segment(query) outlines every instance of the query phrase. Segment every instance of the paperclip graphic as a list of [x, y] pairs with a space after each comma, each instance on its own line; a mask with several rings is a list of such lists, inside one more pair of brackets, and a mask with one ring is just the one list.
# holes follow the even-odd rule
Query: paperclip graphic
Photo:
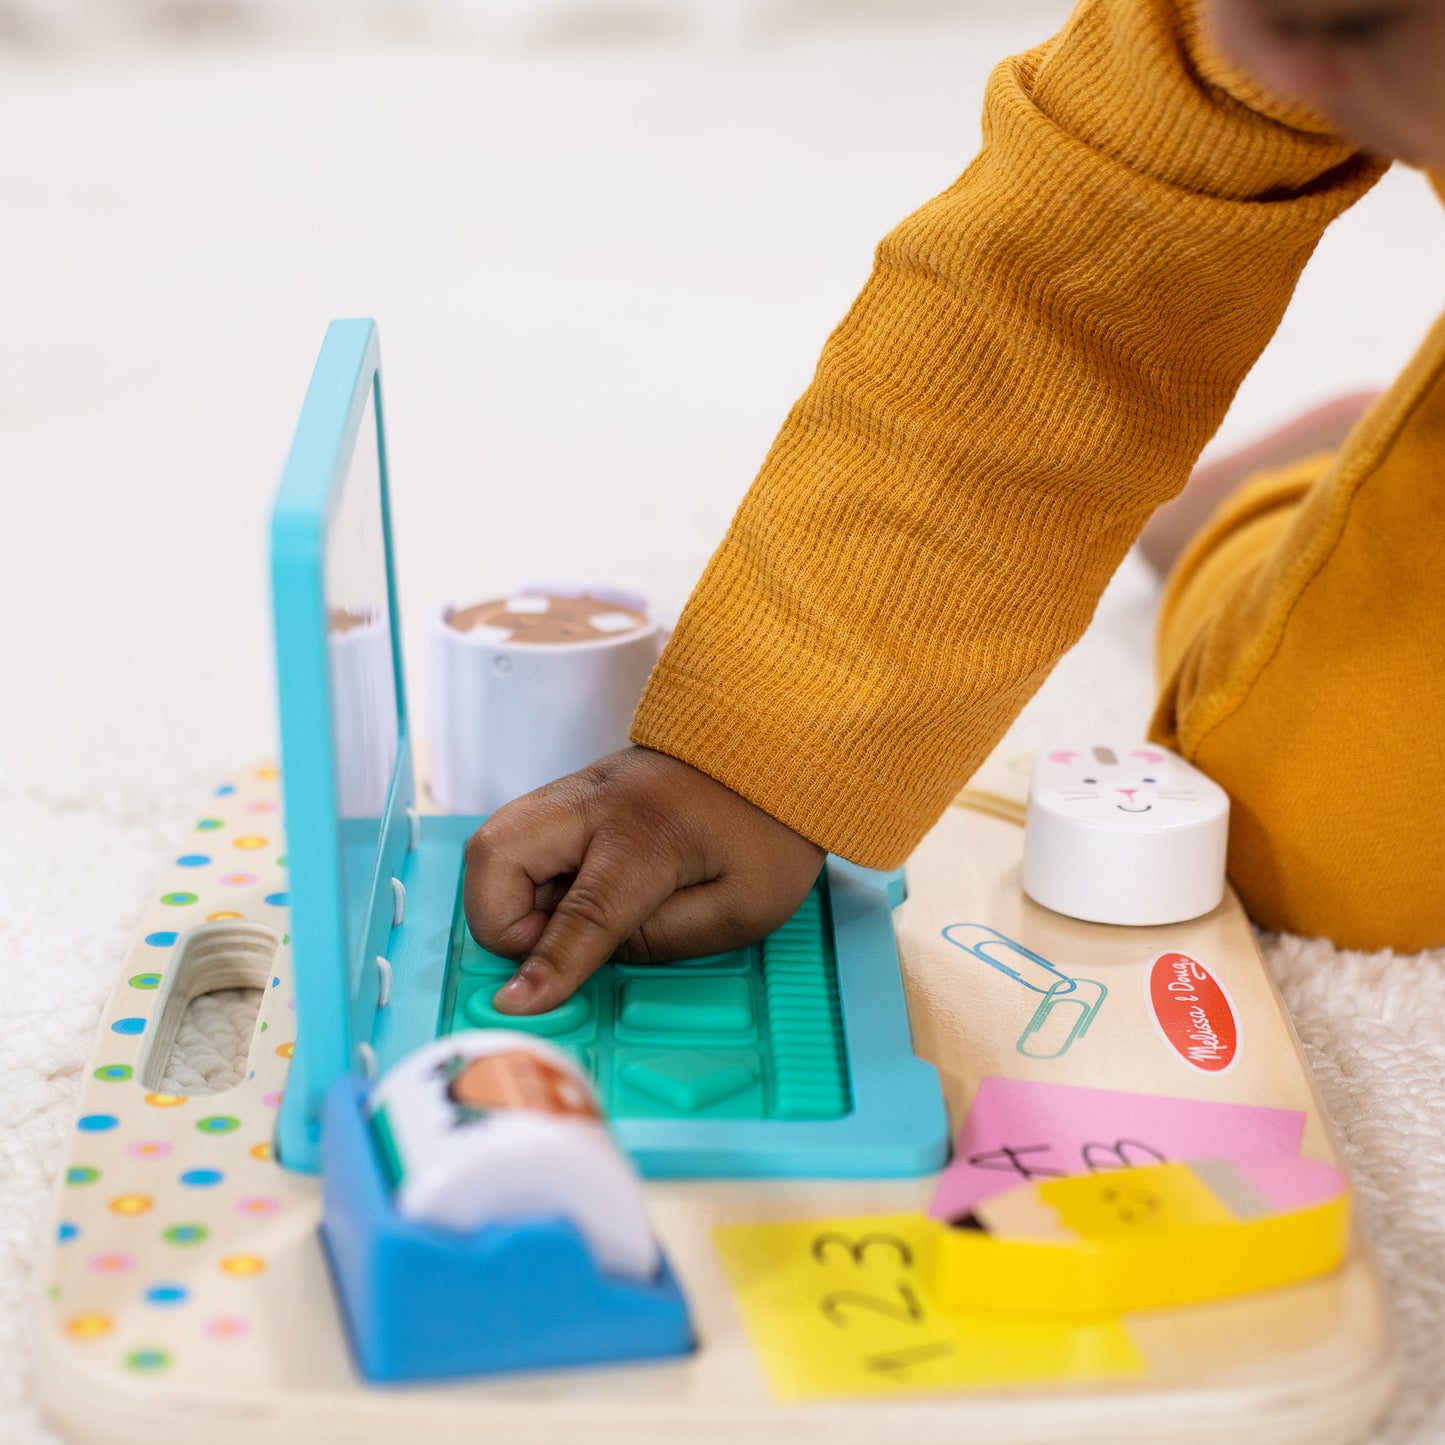
[[[1054, 1059], [1064, 1054], [1074, 1042], [1085, 1035], [1108, 994], [1108, 988], [1098, 981], [1080, 978], [1072, 980], [1075, 991], [1062, 991], [1057, 983], [1045, 996], [1016, 1043], [1016, 1050], [1024, 1056], [1037, 1059]], [[1060, 1018], [1073, 1020], [1060, 1039], [1061, 1023], [1046, 1029], [1045, 1024], [1057, 1013]], [[1059, 1040], [1053, 1048], [1046, 1047], [1052, 1038]], [[1059, 1007], [1064, 1005], [1064, 1012], [1058, 1013]]]
[[[1046, 996], [1072, 993], [1076, 982], [1050, 962], [1023, 945], [982, 924], [961, 923], [951, 925], [943, 930], [943, 937], [956, 946], [1032, 991]], [[1025, 972], [1033, 974], [1037, 981], [1030, 981]]]

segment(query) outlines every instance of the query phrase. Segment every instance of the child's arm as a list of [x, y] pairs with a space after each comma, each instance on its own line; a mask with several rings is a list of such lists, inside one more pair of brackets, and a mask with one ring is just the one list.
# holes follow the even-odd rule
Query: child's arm
[[[1099, 594], [1152, 510], [1175, 493], [1279, 320], [1297, 278], [1326, 224], [1370, 186], [1382, 170], [1307, 114], [1270, 103], [1213, 57], [1200, 35], [1196, 0], [1085, 0], [1058, 38], [997, 68], [986, 94], [983, 150], [961, 179], [883, 241], [871, 280], [825, 348], [813, 383], [792, 411], [662, 657], [633, 723], [634, 741], [698, 767], [787, 828], [718, 842], [720, 877], [761, 855], [763, 872], [802, 895], [788, 860], [801, 838], [874, 867], [896, 865], [914, 846], [1088, 622]], [[530, 842], [570, 807], [581, 898], [564, 898], [530, 956], [514, 1003], [528, 1011], [559, 1000], [608, 955], [603, 945], [654, 907], [669, 871], [632, 867], [651, 847], [665, 850], [677, 888], [692, 876], [681, 859], [731, 806], [717, 788], [675, 792], [671, 772], [645, 761], [629, 794], [579, 776], [518, 815], [498, 814], [498, 852], [474, 852], [469, 899], [491, 898], [494, 856], [542, 880], [556, 856]], [[659, 841], [630, 844], [595, 878], [589, 845], [637, 808], [674, 821]], [[489, 946], [517, 935], [516, 898], [499, 914], [469, 908], [472, 927]]]

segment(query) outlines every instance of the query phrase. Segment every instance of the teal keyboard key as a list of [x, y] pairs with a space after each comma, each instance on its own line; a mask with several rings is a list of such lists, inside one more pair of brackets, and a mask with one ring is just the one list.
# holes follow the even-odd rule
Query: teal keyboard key
[[498, 985], [496, 979], [487, 979], [468, 993], [461, 1011], [468, 1025], [479, 1028], [519, 1028], [542, 1037], [553, 1038], [574, 1033], [589, 1023], [592, 1015], [592, 1005], [587, 993], [580, 991], [554, 1009], [541, 1014], [523, 1017], [503, 1014], [492, 1006], [491, 999]]
[[721, 1032], [741, 1033], [753, 1030], [754, 1016], [750, 979], [735, 976], [647, 978], [629, 981], [623, 988], [620, 1022], [626, 1029], [682, 1035]]
[[704, 1052], [680, 1051], [634, 1060], [624, 1065], [621, 1077], [624, 1084], [677, 1116], [693, 1115], [724, 1100], [733, 1099], [758, 1081], [757, 1070], [748, 1063]]

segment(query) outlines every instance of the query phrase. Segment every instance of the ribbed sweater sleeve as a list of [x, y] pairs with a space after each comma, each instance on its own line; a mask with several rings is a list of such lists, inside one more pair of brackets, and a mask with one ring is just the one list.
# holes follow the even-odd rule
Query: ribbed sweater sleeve
[[1301, 270], [1327, 223], [1369, 187], [1381, 171], [1306, 113], [1270, 103], [1209, 52], [1193, 4], [1172, 0], [1085, 0], [1056, 39], [997, 68], [986, 91], [982, 151], [961, 178], [882, 241], [869, 282], [835, 332], [688, 604], [634, 717], [633, 740], [692, 763], [831, 851], [869, 866], [894, 866], [905, 857], [1088, 623], [1099, 595], [1151, 511], [1176, 492], [1280, 318]]

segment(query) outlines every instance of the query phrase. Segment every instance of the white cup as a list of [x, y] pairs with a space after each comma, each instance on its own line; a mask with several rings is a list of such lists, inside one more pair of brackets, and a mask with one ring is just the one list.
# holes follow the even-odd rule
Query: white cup
[[488, 814], [505, 803], [625, 746], [633, 713], [665, 639], [665, 631], [648, 613], [644, 598], [604, 585], [531, 583], [511, 594], [507, 605], [526, 609], [547, 598], [593, 597], [644, 616], [646, 625], [575, 641], [529, 642], [508, 638], [500, 627], [482, 626], [463, 629], [453, 624], [459, 610], [445, 605], [433, 614], [430, 627], [431, 739], [430, 791], [440, 807], [451, 813]]

